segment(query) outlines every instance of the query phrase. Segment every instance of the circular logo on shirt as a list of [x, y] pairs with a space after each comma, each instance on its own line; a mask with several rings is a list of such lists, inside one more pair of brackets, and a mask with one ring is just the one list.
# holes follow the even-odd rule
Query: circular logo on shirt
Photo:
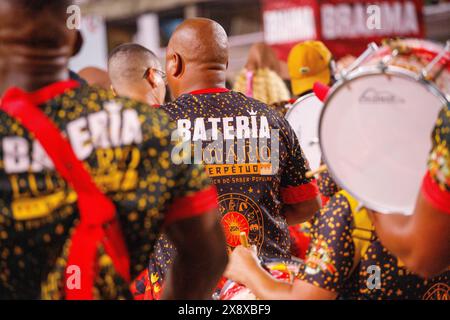
[[262, 213], [260, 209], [252, 199], [244, 195], [240, 194], [229, 193], [220, 196], [218, 200], [222, 216], [222, 224], [226, 238], [227, 243], [229, 247], [233, 248], [240, 245], [240, 233], [245, 232], [251, 245], [256, 245], [260, 250], [264, 237], [264, 229]]
[[240, 233], [245, 232], [248, 238], [249, 230], [249, 224], [246, 218], [241, 214], [237, 212], [233, 211], [234, 212], [229, 212], [225, 214], [225, 215], [222, 219], [222, 224], [224, 228], [227, 242], [230, 246], [235, 247], [240, 244]]

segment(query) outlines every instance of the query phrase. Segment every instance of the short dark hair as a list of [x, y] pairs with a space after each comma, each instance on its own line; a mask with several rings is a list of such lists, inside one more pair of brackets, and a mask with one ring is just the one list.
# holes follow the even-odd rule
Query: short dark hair
[[150, 54], [152, 57], [157, 58], [156, 54], [150, 50], [146, 48], [145, 47], [135, 43], [126, 43], [118, 46], [113, 49], [109, 56], [109, 60], [118, 54], [124, 54], [126, 55], [136, 53], [143, 53]]
[[159, 63], [157, 56], [150, 50], [138, 44], [132, 43], [125, 43], [113, 49], [108, 60], [108, 72], [113, 86], [117, 88], [124, 84], [128, 85], [139, 82], [143, 79], [145, 70], [156, 63]]

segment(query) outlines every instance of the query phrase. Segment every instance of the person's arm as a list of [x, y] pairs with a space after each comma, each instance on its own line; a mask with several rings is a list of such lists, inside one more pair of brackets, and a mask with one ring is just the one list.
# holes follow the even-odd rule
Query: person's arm
[[180, 220], [169, 225], [166, 230], [167, 234], [177, 249], [177, 254], [172, 266], [167, 275], [162, 296], [162, 299], [210, 299], [214, 289], [220, 279], [227, 263], [227, 255], [224, 234], [219, 219], [219, 214], [215, 209], [195, 217]]
[[395, 214], [386, 214], [372, 213], [372, 220], [374, 224], [376, 232], [381, 242], [387, 249], [401, 260], [408, 269], [424, 277], [430, 277], [439, 274], [449, 267], [450, 263], [450, 214], [444, 212], [436, 208], [420, 193], [418, 197], [415, 209], [413, 215], [407, 216]]
[[[315, 216], [311, 240], [304, 264], [300, 270], [299, 279], [292, 285], [273, 279], [259, 264], [256, 254], [256, 250], [252, 250], [241, 247], [237, 247], [230, 256], [230, 260], [226, 270], [225, 276], [248, 287], [260, 299], [296, 299], [300, 300], [321, 299], [335, 299], [341, 289], [345, 286], [348, 279], [355, 252], [353, 241], [351, 236], [353, 220], [349, 204], [343, 195], [337, 195], [332, 197], [325, 207]], [[320, 265], [316, 262], [320, 259]]]
[[248, 249], [239, 245], [232, 254], [224, 276], [244, 285], [251, 290], [254, 295], [259, 299], [266, 300], [325, 300], [336, 299], [337, 295], [336, 293], [313, 285], [301, 280], [297, 280], [292, 284], [280, 281], [274, 278], [260, 266], [258, 259], [254, 250]]
[[321, 205], [321, 200], [319, 196], [315, 197], [315, 198], [301, 202], [293, 204], [284, 204], [283, 211], [287, 221], [288, 225], [294, 225], [302, 223], [310, 220], [312, 215], [320, 209]]
[[[311, 211], [315, 212], [320, 209], [320, 206], [323, 205], [319, 196], [314, 199], [303, 202], [297, 203], [298, 204], [285, 205], [283, 212], [285, 213], [286, 218], [289, 225], [293, 225], [304, 222], [309, 220]], [[319, 175], [319, 179], [317, 181], [317, 185], [320, 192], [323, 196], [330, 198], [339, 191], [339, 188], [333, 180], [327, 170]]]
[[402, 217], [398, 215], [391, 215], [371, 214], [378, 235], [383, 245], [401, 260], [408, 269], [425, 277], [436, 275], [448, 268], [450, 264], [450, 162], [450, 104], [446, 104], [441, 111], [432, 134], [433, 148], [428, 160], [428, 170], [424, 178], [420, 192], [417, 198], [416, 205], [412, 215], [407, 217]]
[[[227, 263], [227, 255], [225, 238], [220, 221], [220, 215], [218, 211], [217, 190], [210, 180], [203, 166], [195, 164], [190, 164], [190, 154], [180, 148], [181, 141], [171, 134], [176, 132], [176, 124], [169, 119], [169, 115], [162, 109], [157, 109], [150, 109], [153, 114], [160, 117], [160, 126], [144, 123], [142, 127], [151, 132], [152, 139], [147, 141], [147, 148], [159, 150], [155, 153], [148, 152], [151, 161], [155, 162], [156, 170], [160, 166], [164, 169], [163, 173], [155, 171], [155, 176], [161, 180], [164, 174], [167, 183], [165, 191], [161, 189], [161, 196], [159, 200], [163, 206], [162, 210], [166, 213], [163, 220], [164, 231], [176, 249], [176, 255], [171, 266], [165, 276], [161, 299], [209, 299]], [[167, 149], [160, 150], [160, 145], [167, 146]], [[163, 123], [167, 123], [167, 128], [163, 127]]]
[[286, 157], [281, 156], [282, 160], [283, 172], [281, 178], [281, 196], [283, 204], [283, 213], [289, 225], [295, 225], [309, 220], [321, 207], [321, 201], [318, 188], [315, 179], [307, 178], [306, 173], [311, 170], [309, 164], [302, 150], [299, 142], [295, 133], [287, 121], [283, 120], [280, 125], [283, 129], [281, 131], [280, 136], [286, 152]]

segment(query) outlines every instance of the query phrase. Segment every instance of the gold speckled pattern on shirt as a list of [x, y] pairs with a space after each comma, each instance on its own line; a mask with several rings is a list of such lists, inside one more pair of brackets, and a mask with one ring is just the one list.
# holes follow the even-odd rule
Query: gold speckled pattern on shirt
[[[230, 91], [221, 93], [195, 94], [187, 94], [180, 96], [177, 100], [162, 107], [169, 113], [173, 120], [188, 119], [192, 122], [198, 118], [207, 119], [211, 118], [220, 119], [256, 115], [259, 128], [263, 117], [267, 119], [270, 129], [279, 130], [279, 148], [278, 157], [280, 170], [274, 175], [251, 174], [237, 175], [231, 173], [219, 176], [212, 176], [212, 181], [217, 187], [219, 196], [218, 200], [228, 245], [230, 250], [240, 244], [238, 230], [247, 232], [250, 243], [256, 245], [261, 255], [268, 258], [289, 258], [290, 239], [286, 222], [281, 213], [282, 204], [281, 193], [281, 188], [291, 186], [295, 187], [310, 183], [311, 179], [306, 179], [305, 174], [309, 169], [309, 165], [305, 158], [295, 134], [288, 122], [270, 107], [263, 103], [236, 92]], [[234, 139], [234, 148], [238, 149], [236, 139]], [[223, 159], [227, 159], [227, 153], [225, 149]], [[269, 141], [268, 146], [274, 150]]]
[[[213, 177], [212, 181], [217, 186], [219, 197], [219, 205], [222, 216], [222, 221], [229, 250], [240, 244], [239, 231], [248, 232], [249, 242], [257, 246], [260, 256], [269, 259], [290, 259], [290, 238], [288, 229], [285, 219], [281, 214], [282, 201], [280, 194], [280, 187], [297, 186], [309, 183], [311, 180], [305, 178], [305, 173], [309, 170], [309, 166], [303, 154], [296, 136], [287, 121], [276, 111], [267, 105], [238, 93], [232, 91], [223, 93], [197, 94], [199, 95], [185, 94], [172, 103], [162, 106], [171, 116], [174, 120], [185, 119], [193, 120], [199, 118], [207, 119], [212, 118], [221, 119], [228, 117], [247, 116], [251, 112], [266, 117], [271, 128], [280, 130], [280, 149], [279, 154], [281, 170], [275, 176], [251, 175], [231, 175]], [[149, 263], [148, 275], [158, 280], [153, 281], [147, 280], [152, 290], [158, 290], [162, 286], [165, 275], [175, 256], [176, 250], [166, 236], [160, 235]], [[150, 289], [142, 286], [135, 286], [141, 289], [136, 295], [143, 295], [145, 291]]]
[[325, 171], [320, 173], [317, 182], [320, 193], [326, 197], [331, 197], [336, 193], [340, 191], [340, 189], [333, 179], [332, 178], [328, 170]]
[[[305, 264], [301, 268], [298, 278], [309, 283], [327, 290], [337, 292], [341, 298], [349, 299], [442, 299], [449, 296], [450, 271], [432, 279], [425, 280], [413, 274], [403, 267], [399, 265], [398, 260], [385, 249], [374, 235], [371, 244], [366, 253], [361, 259], [355, 270], [352, 273], [353, 260], [355, 252], [355, 248], [352, 238], [352, 232], [354, 228], [353, 220], [349, 203], [343, 195], [338, 194], [333, 196], [324, 208], [315, 215], [311, 241]], [[379, 267], [381, 272], [381, 289], [368, 289], [367, 281], [372, 273], [368, 273], [368, 268], [373, 265]]]
[[428, 166], [431, 178], [438, 184], [443, 191], [450, 192], [450, 108], [448, 103], [441, 111], [432, 134], [433, 146], [428, 162]]
[[[41, 106], [46, 115], [66, 134], [78, 156], [82, 155], [84, 164], [98, 185], [114, 202], [129, 251], [132, 278], [146, 267], [155, 241], [160, 231], [167, 209], [174, 199], [192, 194], [209, 186], [210, 181], [201, 165], [174, 165], [170, 158], [172, 146], [170, 139], [174, 126], [165, 112], [128, 99], [116, 98], [108, 91], [85, 86], [71, 90]], [[31, 134], [16, 121], [0, 111], [0, 297], [36, 299], [41, 296], [41, 283], [48, 281], [47, 277], [54, 271], [70, 233], [79, 216], [76, 204], [76, 194], [52, 168], [42, 151], [36, 144]], [[97, 281], [108, 281], [104, 278]]]

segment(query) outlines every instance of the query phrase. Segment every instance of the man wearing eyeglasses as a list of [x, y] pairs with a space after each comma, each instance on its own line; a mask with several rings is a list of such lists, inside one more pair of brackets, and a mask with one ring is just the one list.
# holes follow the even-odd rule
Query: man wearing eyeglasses
[[114, 49], [109, 57], [108, 70], [112, 85], [112, 89], [116, 95], [121, 96], [128, 97], [152, 106], [160, 106], [164, 101], [166, 90], [166, 77], [156, 56], [153, 52], [142, 46], [137, 44], [128, 43], [119, 46]]
[[[0, 299], [121, 299], [132, 298], [128, 282], [145, 269], [156, 240], [162, 229], [174, 243], [179, 254], [173, 263], [163, 299], [202, 299], [210, 296], [227, 262], [225, 242], [218, 217], [216, 193], [201, 165], [174, 165], [170, 158], [172, 147], [170, 136], [175, 127], [165, 112], [132, 99], [114, 97], [111, 92], [69, 79], [68, 63], [79, 40], [80, 33], [67, 27], [67, 10], [73, 0], [0, 0], [0, 243]], [[142, 86], [153, 86], [154, 90], [143, 97], [157, 99], [164, 97], [162, 77], [150, 70], [147, 84], [144, 80]], [[124, 72], [121, 76], [132, 77], [133, 73]], [[143, 76], [149, 64], [140, 72], [139, 78]], [[197, 281], [196, 287], [191, 287], [191, 281]]]
[[[217, 23], [208, 19], [197, 18], [186, 20], [176, 28], [169, 42], [166, 54], [166, 69], [169, 86], [176, 100], [161, 106], [177, 124], [177, 132], [187, 148], [186, 153], [191, 151], [190, 163], [205, 162], [208, 173], [218, 190], [218, 200], [229, 252], [240, 243], [242, 234], [246, 235], [249, 243], [258, 247], [258, 254], [264, 259], [282, 261], [291, 260], [288, 225], [302, 222], [310, 218], [320, 206], [317, 185], [304, 175], [309, 168], [294, 132], [285, 119], [267, 105], [225, 88], [226, 71], [228, 64], [228, 40], [225, 30]], [[149, 265], [147, 277], [135, 288], [138, 295], [144, 289], [144, 298], [155, 299], [167, 289], [166, 272], [176, 256], [175, 251], [167, 239], [159, 238]], [[192, 286], [198, 285], [192, 280]]]

